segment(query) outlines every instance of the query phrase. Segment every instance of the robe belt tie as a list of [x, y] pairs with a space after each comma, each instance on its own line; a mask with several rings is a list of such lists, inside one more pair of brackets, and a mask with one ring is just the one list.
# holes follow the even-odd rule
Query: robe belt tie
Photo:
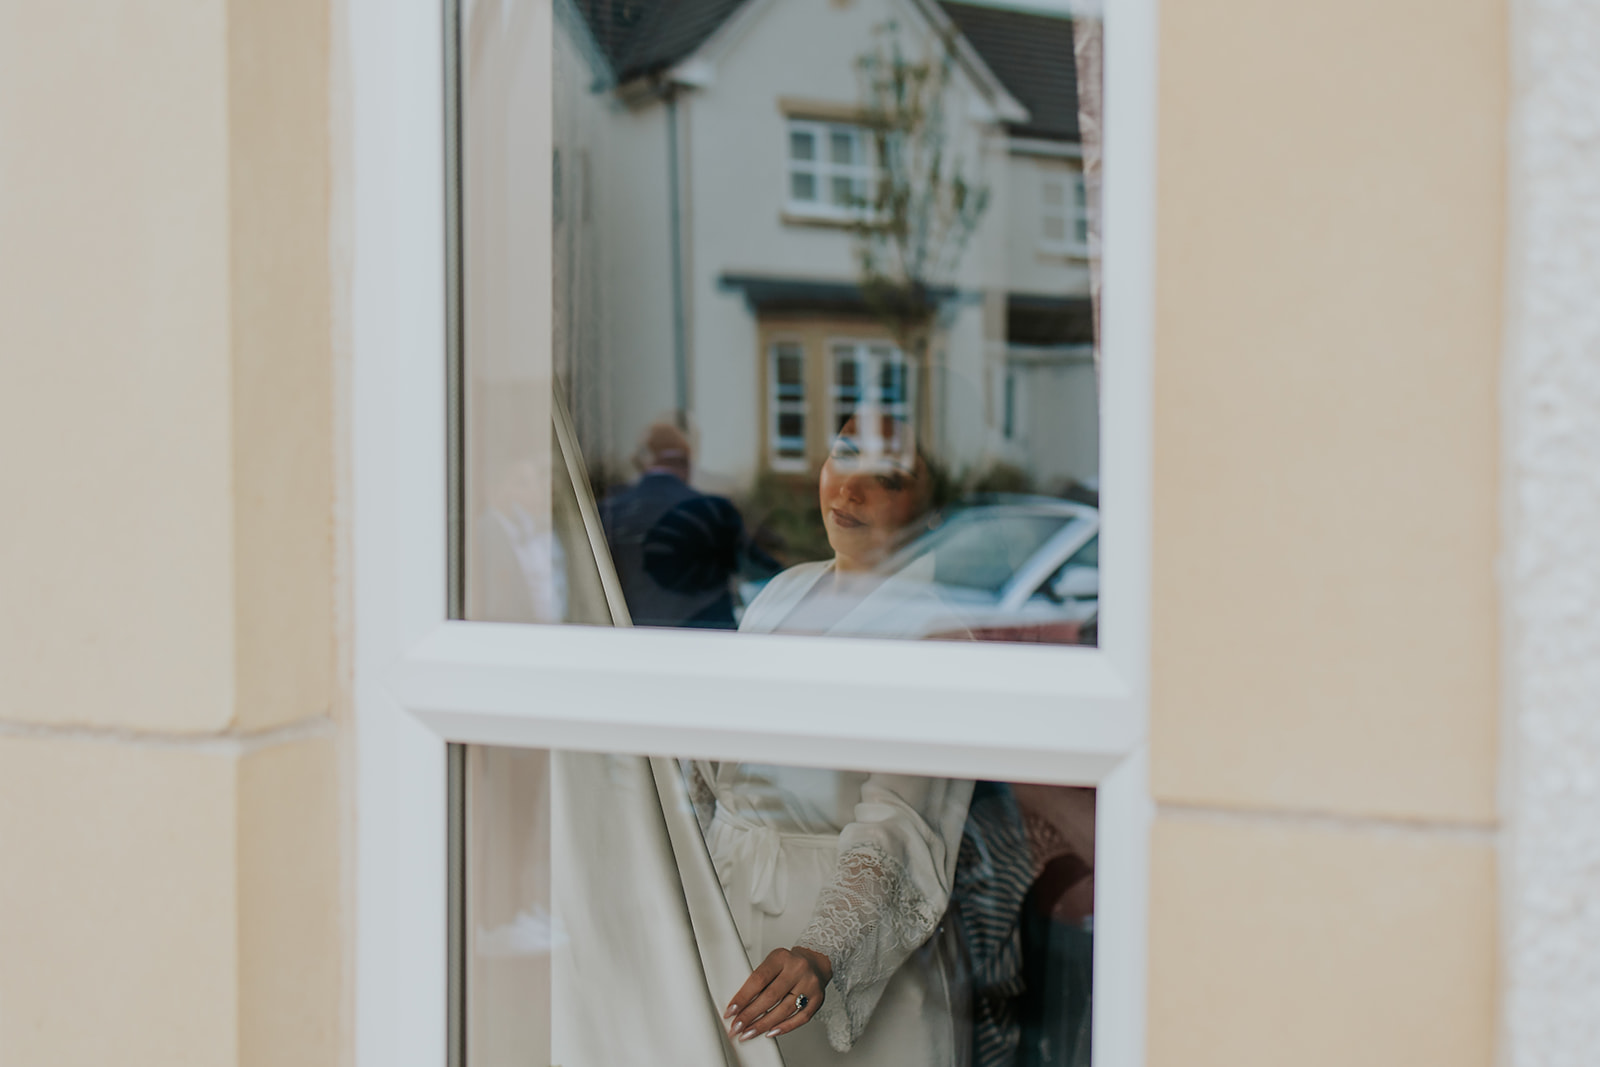
[[751, 904], [769, 916], [782, 915], [787, 905], [787, 868], [782, 846], [782, 835], [771, 827], [739, 818], [721, 809], [716, 818], [724, 829], [715, 835], [714, 865], [725, 877], [747, 877]]

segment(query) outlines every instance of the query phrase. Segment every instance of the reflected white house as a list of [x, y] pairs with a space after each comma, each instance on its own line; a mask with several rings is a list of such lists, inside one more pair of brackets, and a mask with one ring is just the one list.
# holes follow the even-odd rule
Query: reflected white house
[[[955, 472], [971, 474], [1008, 464], [1041, 491], [1095, 478], [1098, 468], [1097, 396], [1072, 23], [1061, 17], [985, 6], [917, 0], [567, 0], [559, 7], [555, 171], [557, 358], [590, 463], [609, 480], [625, 479], [641, 430], [682, 410], [698, 434], [697, 480], [708, 488], [740, 495], [765, 474], [804, 476], [815, 471], [844, 412], [874, 388], [885, 406], [907, 402], [906, 389], [925, 388], [926, 433]], [[902, 369], [889, 332], [862, 300], [848, 196], [873, 174], [862, 118], [859, 58], [873, 47], [875, 30], [892, 22], [911, 49], [953, 40], [957, 60], [947, 102], [950, 150], [989, 191], [989, 206], [944, 290], [929, 368]]]

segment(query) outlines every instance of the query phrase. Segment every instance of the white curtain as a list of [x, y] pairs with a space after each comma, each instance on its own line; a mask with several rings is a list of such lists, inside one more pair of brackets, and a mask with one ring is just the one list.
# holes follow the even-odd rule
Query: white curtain
[[552, 757], [552, 886], [557, 942], [552, 960], [553, 1062], [564, 1067], [615, 1067], [633, 1064], [744, 1067], [781, 1067], [781, 1056], [774, 1041], [732, 1043], [726, 1038], [720, 1011], [752, 970], [707, 851], [677, 763], [671, 759], [563, 752]]
[[[481, 749], [473, 754], [469, 800], [469, 893], [468, 1056], [471, 1067], [632, 1067], [636, 1065], [783, 1067], [773, 1041], [727, 1042], [719, 1011], [752, 971], [675, 762], [644, 757]], [[550, 285], [551, 250], [517, 236], [539, 230], [551, 205], [537, 193], [552, 177], [552, 142], [569, 116], [550, 95], [576, 76], [550, 69], [549, 58], [562, 52], [547, 4], [462, 0], [463, 92], [464, 270], [474, 280], [466, 295], [467, 519], [467, 617], [481, 621], [627, 626], [629, 621], [590, 490], [559, 372], [577, 373], [571, 359], [552, 366], [546, 346], [530, 343], [550, 328], [524, 294]], [[564, 333], [555, 339], [568, 356], [581, 346]], [[571, 282], [557, 263], [557, 285]]]
[[[616, 1067], [633, 1064], [744, 1067], [783, 1067], [774, 1041], [729, 1042], [720, 1011], [752, 971], [677, 762], [669, 758], [556, 751], [551, 758], [551, 877], [554, 926], [558, 933], [552, 955], [552, 1062], [563, 1067]], [[557, 530], [568, 551], [568, 574], [593, 568], [600, 580], [591, 584], [587, 615], [609, 614], [612, 625], [630, 625], [562, 398], [555, 398], [556, 450], [562, 461], [552, 464], [558, 484], [553, 498], [577, 504], [570, 512], [555, 508]]]

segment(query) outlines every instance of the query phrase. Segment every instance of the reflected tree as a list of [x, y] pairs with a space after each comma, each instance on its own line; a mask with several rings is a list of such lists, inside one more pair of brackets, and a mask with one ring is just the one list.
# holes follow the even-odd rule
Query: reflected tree
[[949, 117], [957, 53], [954, 31], [925, 43], [918, 55], [909, 52], [899, 24], [891, 21], [876, 28], [872, 49], [857, 59], [863, 114], [873, 146], [876, 175], [855, 226], [859, 282], [867, 307], [882, 321], [912, 366], [926, 372], [940, 301], [948, 297], [962, 256], [989, 204], [989, 189], [970, 175]]

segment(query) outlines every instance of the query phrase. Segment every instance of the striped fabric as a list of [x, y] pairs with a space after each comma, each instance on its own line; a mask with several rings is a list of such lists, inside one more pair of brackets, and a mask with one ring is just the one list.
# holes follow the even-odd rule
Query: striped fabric
[[972, 990], [973, 1067], [1014, 1067], [1022, 1034], [1014, 1001], [1023, 991], [1021, 917], [1022, 906], [1036, 873], [1022, 814], [1009, 787], [1002, 783], [978, 782], [959, 851], [952, 898], [967, 956]]

